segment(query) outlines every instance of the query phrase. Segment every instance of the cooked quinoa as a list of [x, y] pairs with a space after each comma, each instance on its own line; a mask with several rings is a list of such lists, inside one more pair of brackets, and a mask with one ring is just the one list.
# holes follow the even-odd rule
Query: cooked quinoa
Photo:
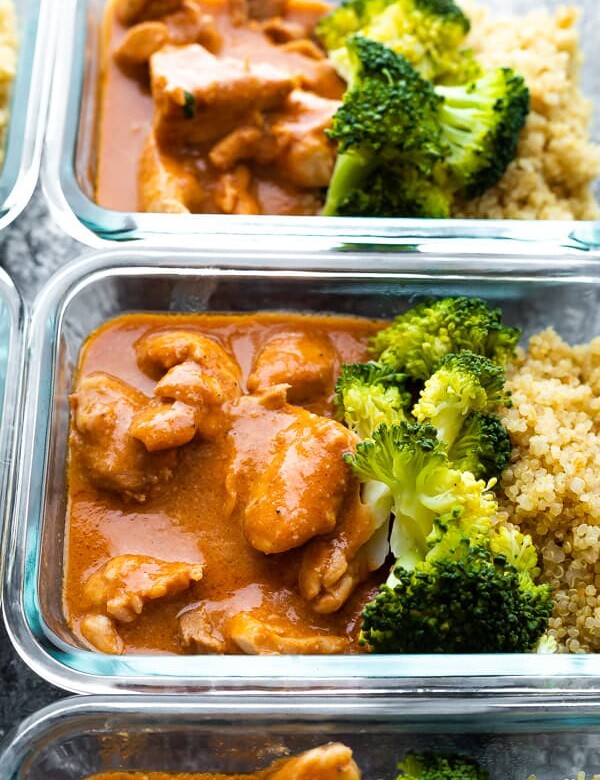
[[12, 0], [0, 0], [0, 166], [4, 160], [5, 137], [8, 124], [11, 87], [16, 73], [17, 57], [17, 29], [15, 9]]
[[481, 6], [462, 3], [473, 23], [468, 43], [475, 51], [482, 64], [487, 67], [510, 66], [523, 75], [531, 94], [531, 112], [521, 136], [516, 156], [499, 182], [480, 197], [459, 205], [454, 210], [453, 216], [475, 218], [562, 219], [596, 219], [600, 214], [600, 210], [591, 190], [591, 183], [600, 173], [600, 147], [588, 141], [592, 107], [579, 90], [579, 38], [576, 26], [580, 11], [571, 7], [560, 8], [552, 15], [545, 11], [534, 11], [524, 16], [498, 17]]
[[521, 352], [509, 372], [507, 386], [512, 392], [512, 407], [503, 411], [501, 416], [513, 443], [512, 462], [503, 474], [500, 501], [500, 518], [519, 524], [523, 531], [531, 534], [540, 554], [541, 579], [553, 585], [555, 605], [548, 632], [554, 636], [563, 652], [600, 652], [600, 337], [586, 345], [570, 347], [551, 328], [532, 338], [527, 353]]

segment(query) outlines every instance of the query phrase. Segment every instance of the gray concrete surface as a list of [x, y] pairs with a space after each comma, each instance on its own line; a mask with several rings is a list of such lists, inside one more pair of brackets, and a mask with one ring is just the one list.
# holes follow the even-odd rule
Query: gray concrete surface
[[[49, 217], [42, 194], [39, 189], [22, 215], [0, 235], [0, 263], [10, 274], [24, 299], [30, 303], [46, 280], [65, 263], [73, 259], [82, 251], [83, 247], [63, 234]], [[0, 738], [25, 717], [64, 694], [43, 681], [27, 668], [14, 651], [6, 634], [4, 626], [0, 620]]]

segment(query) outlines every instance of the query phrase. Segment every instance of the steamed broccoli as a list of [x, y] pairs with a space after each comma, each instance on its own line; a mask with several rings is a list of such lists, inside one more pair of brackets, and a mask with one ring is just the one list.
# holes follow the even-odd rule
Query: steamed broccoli
[[435, 88], [436, 95], [444, 99], [438, 111], [442, 130], [442, 138], [448, 147], [446, 162], [456, 185], [456, 191], [465, 198], [475, 198], [497, 182], [515, 156], [520, 131], [524, 126], [530, 107], [529, 92], [522, 77], [509, 68], [499, 68], [484, 72], [479, 78], [463, 86], [439, 86]]
[[[360, 189], [352, 189], [340, 199], [335, 214], [341, 217], [396, 217], [400, 214], [404, 217], [434, 219], [447, 219], [450, 215], [451, 198], [448, 189], [441, 183], [424, 180], [417, 167], [410, 164], [392, 163], [385, 168], [378, 167], [369, 173]], [[335, 186], [341, 186], [342, 182], [338, 179]]]
[[[351, 186], [338, 174], [335, 180], [335, 185], [330, 191], [329, 207], [335, 203], [335, 215], [365, 217], [376, 216], [384, 218], [397, 217], [442, 219], [450, 217], [450, 209], [453, 197], [452, 190], [441, 174], [438, 182], [433, 175], [429, 178], [424, 178], [422, 170], [408, 161], [391, 161], [384, 166], [376, 166], [357, 187]], [[345, 162], [346, 171], [352, 170], [348, 164], [352, 159], [349, 155]]]
[[419, 423], [428, 421], [437, 429], [438, 437], [449, 447], [453, 445], [468, 415], [472, 412], [493, 412], [505, 399], [503, 391], [505, 376], [504, 369], [486, 357], [469, 351], [463, 351], [459, 353], [450, 353], [441, 360], [437, 369], [426, 381], [417, 404], [413, 407], [413, 413]]
[[489, 780], [489, 773], [477, 763], [475, 759], [457, 754], [448, 754], [428, 752], [417, 754], [411, 751], [405, 755], [404, 760], [398, 764], [399, 775], [396, 780]]
[[497, 416], [492, 414], [473, 412], [465, 420], [453, 444], [448, 451], [448, 457], [453, 467], [463, 471], [469, 471], [478, 479], [490, 480], [494, 479], [499, 480], [502, 473], [509, 464], [512, 446], [508, 433]]
[[493, 530], [489, 536], [479, 535], [470, 539], [453, 532], [454, 517], [442, 518], [437, 529], [438, 537], [425, 559], [410, 570], [397, 563], [387, 583], [382, 586], [377, 596], [364, 608], [361, 639], [373, 652], [445, 653], [524, 652], [534, 651], [548, 624], [552, 611], [550, 586], [535, 584], [537, 555], [529, 537], [522, 537], [514, 530], [507, 532], [515, 535], [514, 545], [518, 550], [517, 554], [510, 554], [511, 543], [503, 538], [496, 544], [500, 532]]
[[[441, 140], [441, 131], [437, 119], [437, 108], [442, 99], [435, 95], [430, 84], [422, 79], [406, 60], [380, 44], [355, 35], [347, 44], [353, 71], [352, 85], [345, 94], [343, 103], [334, 116], [328, 136], [338, 143], [338, 154], [329, 187], [323, 215], [350, 214], [352, 203], [361, 214], [371, 210], [373, 204], [360, 204], [357, 198], [370, 197], [365, 185], [368, 179], [390, 166], [405, 166], [414, 173], [414, 179], [417, 183], [433, 175], [434, 164], [442, 157], [444, 149]], [[393, 187], [402, 190], [401, 179]]]
[[404, 372], [416, 379], [426, 380], [447, 354], [467, 350], [486, 357], [504, 367], [514, 355], [516, 346], [520, 337], [520, 329], [503, 326], [500, 309], [492, 309], [483, 300], [475, 298], [451, 297], [437, 300], [427, 299], [395, 318], [391, 326], [379, 332], [371, 338], [369, 348], [374, 357], [394, 370]]
[[395, 563], [386, 582], [377, 595], [364, 609], [360, 641], [376, 652], [524, 652], [533, 650], [546, 629], [552, 608], [549, 586], [535, 584], [538, 575], [537, 554], [530, 537], [522, 535], [515, 527], [493, 525], [498, 506], [485, 481], [477, 481], [472, 473], [456, 470], [449, 461], [445, 447], [430, 424], [403, 424], [390, 426], [382, 425], [345, 458], [361, 481], [369, 484], [376, 481], [387, 486], [391, 494], [393, 521], [390, 544]]
[[529, 109], [529, 94], [522, 78], [508, 69], [487, 72], [464, 86], [436, 87], [419, 75], [406, 59], [374, 41], [356, 35], [347, 41], [349, 87], [327, 135], [338, 144], [338, 156], [330, 182], [323, 215], [444, 217], [449, 215], [455, 194], [471, 197], [483, 191], [499, 178], [515, 154], [518, 137]]
[[425, 558], [429, 550], [431, 534], [435, 532], [435, 519], [456, 510], [464, 511], [465, 522], [474, 526], [467, 529], [470, 534], [485, 533], [488, 527], [488, 520], [497, 508], [493, 495], [487, 491], [485, 483], [478, 481], [468, 472], [460, 472], [450, 466], [444, 446], [437, 438], [435, 429], [430, 425], [413, 425], [403, 423], [392, 426], [382, 425], [372, 433], [371, 438], [359, 443], [354, 453], [344, 456], [362, 482], [378, 481], [388, 486], [392, 494], [394, 520], [391, 537], [392, 552], [404, 568], [410, 569]]
[[347, 0], [338, 8], [320, 20], [316, 29], [317, 35], [329, 53], [330, 59], [345, 79], [349, 69], [348, 56], [345, 44], [348, 38], [355, 34], [384, 44], [395, 52], [402, 55], [427, 79], [456, 83], [462, 83], [477, 74], [477, 65], [470, 51], [461, 49], [470, 28], [469, 20], [459, 7], [451, 0]]
[[337, 381], [335, 403], [338, 418], [344, 421], [349, 428], [354, 431], [364, 440], [382, 423], [393, 424], [409, 419], [408, 410], [412, 404], [412, 395], [404, 389], [406, 377], [378, 363], [370, 362], [359, 364], [345, 364]]

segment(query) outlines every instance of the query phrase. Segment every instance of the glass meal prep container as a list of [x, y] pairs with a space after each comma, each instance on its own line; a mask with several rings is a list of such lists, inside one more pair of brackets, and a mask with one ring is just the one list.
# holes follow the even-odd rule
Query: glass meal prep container
[[600, 334], [600, 281], [597, 258], [564, 257], [560, 268], [535, 257], [482, 257], [475, 261], [428, 256], [426, 271], [419, 258], [376, 254], [377, 272], [363, 270], [371, 264], [364, 254], [345, 254], [345, 272], [336, 271], [337, 254], [223, 253], [126, 249], [96, 253], [74, 262], [53, 277], [37, 299], [31, 325], [22, 441], [36, 443], [36, 447], [23, 447], [13, 521], [11, 525], [4, 590], [4, 610], [9, 633], [20, 654], [35, 671], [51, 683], [72, 691], [94, 693], [125, 691], [217, 691], [222, 689], [375, 690], [455, 689], [489, 690], [520, 687], [525, 689], [600, 688], [600, 655], [350, 655], [322, 656], [172, 655], [107, 655], [84, 648], [70, 631], [63, 612], [62, 593], [66, 500], [66, 458], [69, 428], [69, 401], [80, 349], [87, 336], [104, 321], [126, 312], [243, 312], [264, 311], [315, 312], [384, 318], [394, 315], [418, 295], [477, 295], [502, 308], [506, 322], [523, 326], [525, 338], [551, 324], [570, 343], [580, 343]]
[[23, 334], [25, 314], [21, 298], [8, 274], [0, 268], [0, 572], [2, 571], [4, 558], [3, 529], [4, 523], [12, 504], [13, 473], [16, 466], [15, 435], [21, 410], [21, 382], [23, 359]]
[[14, 220], [27, 204], [37, 183], [43, 141], [52, 67], [53, 46], [54, 42], [52, 0], [15, 0], [18, 42], [17, 69], [11, 92], [4, 163], [0, 169], [0, 229]]
[[307, 702], [291, 696], [248, 698], [238, 702], [221, 698], [208, 702], [192, 697], [90, 697], [64, 699], [29, 717], [0, 744], [0, 771], [4, 780], [85, 780], [90, 774], [104, 771], [227, 772], [252, 772], [280, 759], [333, 741], [349, 746], [365, 780], [394, 780], [396, 763], [409, 751], [457, 752], [475, 758], [490, 772], [490, 780], [526, 780], [534, 772], [539, 780], [562, 780], [584, 770], [589, 780], [600, 766], [600, 709], [597, 703], [579, 700], [523, 703], [511, 697], [487, 699], [409, 697], [400, 700], [360, 699], [337, 707], [320, 697]]
[[[226, 247], [242, 235], [260, 236], [265, 243], [276, 242], [284, 236], [292, 236], [306, 246], [333, 247], [356, 243], [409, 244], [422, 238], [477, 239], [499, 238], [587, 249], [600, 245], [600, 221], [538, 221], [455, 219], [438, 220], [281, 216], [202, 215], [125, 212], [100, 207], [94, 201], [94, 182], [98, 142], [99, 82], [101, 71], [101, 29], [106, 0], [63, 0], [57, 45], [60, 55], [56, 60], [46, 148], [44, 186], [54, 217], [69, 234], [92, 246], [101, 246], [108, 241], [144, 238], [156, 243], [189, 246], [201, 236], [205, 246], [208, 236], [212, 247], [219, 238]], [[600, 84], [596, 43], [600, 33], [600, 9], [594, 0], [574, 0], [569, 4], [581, 9], [584, 19], [579, 25], [583, 58], [582, 85], [585, 94], [596, 106], [590, 137], [600, 143]], [[554, 12], [564, 4], [558, 0], [515, 0], [508, 5], [500, 0], [481, 0], [482, 4], [500, 12], [523, 13], [537, 6]], [[599, 181], [595, 188], [596, 196], [600, 195]]]

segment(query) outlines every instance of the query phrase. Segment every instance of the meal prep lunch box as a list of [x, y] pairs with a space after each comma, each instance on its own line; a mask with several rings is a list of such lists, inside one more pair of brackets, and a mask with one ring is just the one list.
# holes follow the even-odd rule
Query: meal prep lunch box
[[53, 46], [55, 38], [53, 27], [52, 0], [23, 0], [14, 3], [17, 19], [18, 51], [16, 75], [12, 88], [12, 96], [10, 104], [4, 163], [0, 172], [0, 229], [14, 220], [27, 204], [34, 190], [38, 177], [52, 70]]
[[[203, 246], [234, 246], [245, 236], [261, 237], [264, 246], [290, 241], [308, 248], [346, 247], [353, 244], [411, 245], [423, 238], [454, 239], [517, 239], [522, 242], [588, 249], [600, 245], [600, 222], [456, 219], [439, 220], [280, 216], [202, 215], [124, 212], [102, 208], [94, 203], [94, 182], [98, 143], [99, 81], [101, 70], [101, 32], [106, 0], [64, 0], [61, 4], [61, 20], [57, 43], [60, 54], [56, 59], [51, 106], [47, 134], [44, 185], [53, 216], [65, 231], [89, 245], [100, 246], [108, 241], [145, 238], [164, 245], [188, 245], [201, 242]], [[583, 59], [582, 91], [596, 106], [591, 138], [600, 143], [600, 86], [597, 45], [600, 34], [600, 8], [595, 0], [575, 0], [571, 4], [582, 11], [582, 20], [579, 26]], [[500, 0], [482, 0], [482, 4], [497, 12], [524, 13], [536, 7], [554, 12], [563, 4], [557, 0], [516, 0], [509, 4]]]
[[84, 648], [73, 636], [64, 617], [62, 598], [66, 497], [66, 461], [69, 427], [69, 404], [79, 352], [87, 336], [104, 321], [126, 312], [241, 312], [270, 311], [347, 314], [389, 319], [421, 296], [476, 295], [503, 309], [506, 323], [523, 327], [523, 344], [532, 334], [552, 325], [567, 342], [577, 344], [600, 335], [600, 282], [597, 257], [564, 257], [559, 267], [535, 257], [480, 256], [476, 261], [428, 255], [426, 269], [419, 256], [345, 254], [345, 272], [334, 270], [339, 256], [325, 253], [304, 255], [220, 253], [148, 249], [100, 252], [80, 259], [56, 274], [36, 300], [31, 327], [19, 481], [9, 542], [4, 588], [4, 608], [8, 631], [19, 653], [33, 669], [51, 683], [73, 691], [91, 693], [127, 691], [200, 692], [241, 689], [356, 692], [368, 690], [406, 692], [421, 690], [490, 691], [504, 689], [555, 691], [575, 688], [600, 690], [600, 655], [348, 655], [326, 656], [172, 655], [107, 655]]
[[349, 746], [365, 780], [392, 780], [397, 776], [396, 765], [408, 751], [456, 752], [473, 757], [489, 770], [491, 780], [525, 780], [534, 773], [538, 780], [561, 780], [575, 777], [578, 770], [594, 774], [600, 766], [600, 710], [598, 704], [576, 698], [569, 702], [491, 698], [485, 701], [472, 698], [443, 699], [424, 696], [396, 701], [361, 699], [343, 705], [319, 698], [306, 703], [291, 696], [202, 701], [194, 697], [92, 697], [64, 699], [31, 716], [0, 744], [0, 774], [6, 780], [82, 780], [93, 773], [108, 771], [220, 772], [237, 773], [256, 771], [282, 758], [334, 741]]

